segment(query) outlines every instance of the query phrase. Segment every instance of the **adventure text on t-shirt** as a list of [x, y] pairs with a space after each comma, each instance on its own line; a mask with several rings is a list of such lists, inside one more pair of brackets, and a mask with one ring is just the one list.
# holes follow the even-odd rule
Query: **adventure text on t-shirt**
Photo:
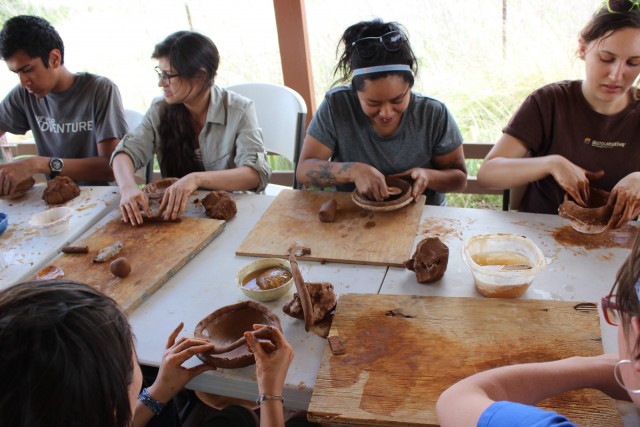
[[94, 120], [65, 123], [56, 123], [55, 118], [40, 116], [36, 116], [38, 125], [42, 132], [61, 133], [72, 133], [92, 131], [94, 127]]

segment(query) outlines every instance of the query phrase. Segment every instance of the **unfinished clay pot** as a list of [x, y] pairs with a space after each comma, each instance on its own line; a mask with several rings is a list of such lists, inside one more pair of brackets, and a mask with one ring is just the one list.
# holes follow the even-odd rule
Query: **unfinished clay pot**
[[449, 255], [449, 248], [437, 237], [427, 237], [418, 243], [416, 250], [411, 259], [405, 261], [403, 264], [406, 268], [416, 273], [416, 278], [419, 283], [431, 283], [440, 280], [443, 276], [447, 268]]
[[[215, 311], [200, 321], [195, 328], [194, 337], [209, 341], [217, 347], [222, 348], [243, 339], [245, 331], [253, 331], [253, 324], [262, 324], [282, 330], [281, 323], [277, 315], [264, 305], [254, 301], [244, 301], [239, 303], [223, 307]], [[237, 347], [226, 352], [210, 354], [199, 354], [198, 358], [209, 365], [220, 368], [239, 368], [255, 364], [254, 356], [247, 348], [243, 341]]]
[[178, 181], [178, 178], [163, 178], [148, 184], [144, 186], [142, 190], [144, 194], [146, 194], [149, 199], [162, 199], [167, 188], [173, 184]]
[[589, 202], [587, 207], [583, 207], [579, 205], [566, 193], [564, 197], [564, 201], [559, 207], [559, 215], [570, 220], [572, 228], [579, 232], [586, 234], [597, 234], [601, 233], [605, 230], [613, 212], [614, 206], [608, 204], [610, 193], [596, 188], [590, 188], [590, 193]]
[[411, 193], [412, 185], [408, 182], [399, 178], [389, 177], [384, 178], [388, 186], [391, 190], [389, 194], [394, 193], [390, 197], [383, 201], [377, 201], [368, 199], [366, 196], [360, 194], [357, 189], [352, 192], [352, 199], [356, 205], [368, 210], [375, 211], [389, 211], [398, 209], [410, 203], [413, 199]]
[[30, 189], [35, 185], [35, 181], [31, 176], [25, 180], [17, 184], [15, 191], [13, 193], [0, 196], [0, 199], [14, 199], [23, 196]]

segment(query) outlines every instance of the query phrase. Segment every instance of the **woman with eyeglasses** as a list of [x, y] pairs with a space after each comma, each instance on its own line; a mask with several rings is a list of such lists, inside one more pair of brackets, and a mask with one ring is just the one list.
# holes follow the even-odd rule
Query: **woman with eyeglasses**
[[556, 214], [566, 192], [581, 206], [589, 206], [590, 186], [611, 192], [609, 203], [615, 207], [608, 227], [617, 228], [640, 215], [640, 91], [634, 84], [640, 72], [640, 2], [636, 0], [608, 0], [603, 3], [580, 33], [578, 44], [578, 56], [585, 61], [585, 78], [581, 80], [556, 82], [538, 89], [527, 98], [503, 130], [503, 134], [485, 159], [478, 173], [478, 183], [490, 188], [503, 189], [526, 186], [519, 210], [529, 212]]
[[170, 35], [156, 46], [151, 57], [157, 60], [158, 85], [162, 88], [163, 96], [153, 102], [140, 125], [121, 140], [112, 157], [112, 167], [121, 192], [120, 210], [124, 221], [135, 225], [143, 223], [142, 210], [148, 217], [152, 216], [147, 197], [137, 188], [133, 172], [143, 167], [157, 154], [162, 176], [181, 178], [168, 188], [159, 207], [165, 219], [174, 219], [184, 212], [189, 195], [198, 188], [214, 190], [239, 191], [243, 190], [262, 191], [267, 184], [271, 174], [253, 102], [239, 95], [214, 85], [220, 57], [215, 44], [207, 37], [196, 32], [180, 31]]
[[359, 193], [373, 200], [382, 201], [390, 196], [384, 176], [395, 175], [412, 181], [412, 195], [415, 199], [424, 193], [427, 197], [427, 204], [444, 205], [446, 201], [444, 193], [463, 190], [466, 185], [466, 169], [462, 145], [462, 137], [453, 118], [443, 103], [411, 91], [418, 65], [407, 36], [398, 23], [373, 20], [355, 24], [345, 30], [341, 40], [344, 49], [335, 70], [339, 77], [338, 83], [351, 83], [330, 89], [311, 122], [305, 137], [296, 173], [299, 183], [309, 187], [336, 187], [338, 191], [351, 191], [356, 187]]
[[574, 357], [555, 361], [505, 366], [479, 373], [462, 380], [449, 388], [441, 395], [436, 405], [437, 416], [442, 427], [498, 427], [502, 426], [517, 427], [569, 427], [575, 425], [562, 415], [533, 406], [543, 400], [568, 391], [589, 388], [597, 389], [614, 399], [630, 401], [640, 406], [640, 233], [638, 233], [631, 253], [620, 269], [610, 294], [601, 300], [605, 320], [610, 324], [618, 327], [618, 354], [608, 354], [592, 357]]

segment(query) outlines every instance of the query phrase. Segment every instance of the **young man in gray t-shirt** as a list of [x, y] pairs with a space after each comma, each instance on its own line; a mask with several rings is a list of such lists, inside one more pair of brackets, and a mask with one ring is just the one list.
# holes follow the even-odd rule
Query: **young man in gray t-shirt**
[[121, 97], [116, 86], [106, 78], [86, 73], [72, 74], [64, 65], [64, 45], [58, 33], [46, 20], [33, 16], [17, 16], [6, 21], [0, 33], [0, 55], [10, 70], [19, 75], [20, 83], [5, 98], [0, 104], [0, 137], [6, 133], [24, 134], [31, 129], [39, 155], [18, 161], [0, 164], [0, 195], [12, 194], [18, 183], [35, 174], [41, 173], [49, 176], [66, 175], [81, 184], [101, 185], [113, 180], [113, 176], [109, 161], [112, 152], [127, 130]]

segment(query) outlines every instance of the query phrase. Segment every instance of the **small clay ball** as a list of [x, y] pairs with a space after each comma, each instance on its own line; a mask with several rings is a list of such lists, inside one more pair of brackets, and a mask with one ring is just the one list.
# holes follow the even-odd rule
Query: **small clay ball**
[[131, 266], [127, 258], [123, 257], [119, 257], [112, 261], [110, 265], [110, 271], [116, 276], [122, 278], [126, 277], [130, 274], [131, 270]]

